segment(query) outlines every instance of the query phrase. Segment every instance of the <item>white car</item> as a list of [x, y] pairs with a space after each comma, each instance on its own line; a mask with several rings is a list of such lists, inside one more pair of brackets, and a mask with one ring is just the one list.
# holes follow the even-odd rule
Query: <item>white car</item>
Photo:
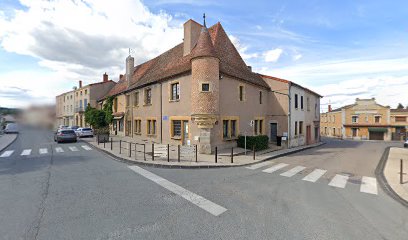
[[4, 133], [8, 134], [13, 133], [19, 133], [18, 125], [15, 123], [8, 123], [5, 128], [4, 131]]
[[78, 137], [93, 137], [93, 130], [90, 128], [77, 128], [79, 129], [75, 130], [75, 134], [76, 133]]
[[404, 144], [404, 148], [408, 148], [408, 140], [407, 138]]

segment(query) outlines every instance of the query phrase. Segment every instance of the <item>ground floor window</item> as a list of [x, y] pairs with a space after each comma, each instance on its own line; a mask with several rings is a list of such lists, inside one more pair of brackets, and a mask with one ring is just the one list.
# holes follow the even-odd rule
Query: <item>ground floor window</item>
[[299, 135], [302, 135], [303, 133], [303, 121], [299, 121]]
[[119, 124], [118, 131], [123, 132], [124, 124], [124, 122], [123, 118], [119, 120]]
[[172, 120], [172, 136], [170, 137], [177, 138], [181, 138], [182, 134], [182, 121], [180, 120]]
[[263, 129], [264, 131], [263, 126], [263, 119], [256, 119], [254, 122], [254, 134], [257, 135], [261, 135], [264, 133]]
[[353, 137], [357, 137], [357, 135], [358, 129], [356, 128], [352, 128], [352, 135]]
[[141, 134], [141, 120], [139, 119], [135, 120], [134, 121], [134, 133], [137, 134]]
[[223, 124], [223, 139], [233, 139], [237, 137], [238, 135], [238, 119], [236, 118], [224, 118], [222, 122]]
[[147, 120], [147, 134], [150, 135], [155, 135], [156, 133], [156, 120], [154, 119], [151, 119]]
[[298, 134], [298, 123], [299, 122], [295, 121], [295, 125], [294, 134], [296, 137]]

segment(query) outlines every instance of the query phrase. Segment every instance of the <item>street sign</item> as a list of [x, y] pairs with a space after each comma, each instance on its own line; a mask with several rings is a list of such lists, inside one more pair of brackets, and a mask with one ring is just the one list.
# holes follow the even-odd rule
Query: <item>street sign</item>
[[251, 120], [249, 125], [252, 127], [254, 126], [254, 120]]

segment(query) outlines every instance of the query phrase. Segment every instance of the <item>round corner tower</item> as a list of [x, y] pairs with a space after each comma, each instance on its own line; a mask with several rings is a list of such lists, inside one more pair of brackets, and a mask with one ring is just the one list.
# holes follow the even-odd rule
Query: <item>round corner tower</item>
[[204, 22], [204, 25], [201, 30], [197, 43], [192, 52], [191, 61], [192, 72], [191, 79], [191, 117], [197, 125], [200, 130], [200, 134], [199, 153], [211, 154], [211, 131], [218, 118], [219, 112], [219, 59], [217, 56], [208, 31]]

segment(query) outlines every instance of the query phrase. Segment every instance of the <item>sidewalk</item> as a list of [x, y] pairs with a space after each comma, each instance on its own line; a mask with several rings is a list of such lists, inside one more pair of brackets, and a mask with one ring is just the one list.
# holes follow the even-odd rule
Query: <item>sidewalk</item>
[[[180, 147], [180, 162], [178, 159], [178, 147], [173, 145], [167, 150], [167, 145], [155, 143], [154, 147], [155, 151], [153, 161], [152, 154], [152, 142], [144, 141], [137, 142], [133, 139], [128, 137], [121, 137], [113, 136], [112, 151], [110, 142], [105, 143], [105, 148], [103, 143], [97, 144], [96, 138], [82, 140], [110, 155], [123, 161], [139, 164], [148, 165], [153, 165], [158, 167], [175, 168], [204, 168], [225, 167], [229, 167], [249, 165], [275, 158], [322, 145], [322, 143], [288, 149], [282, 149], [278, 148], [265, 150], [257, 152], [254, 160], [252, 151], [247, 150], [247, 155], [244, 155], [244, 149], [240, 148], [234, 148], [233, 153], [233, 163], [231, 163], [231, 148], [218, 151], [217, 160], [217, 164], [215, 161], [215, 154], [209, 155], [196, 153], [194, 146], [184, 146]], [[132, 143], [130, 154], [129, 151], [129, 142]], [[136, 152], [135, 149], [135, 143], [140, 144], [136, 146]], [[169, 154], [169, 160], [167, 156], [167, 151]], [[119, 145], [121, 145], [121, 150], [119, 150]]]
[[[398, 195], [403, 199], [408, 202], [408, 149], [392, 147], [389, 152], [388, 158], [385, 165], [384, 170], [384, 176], [387, 182], [394, 192]], [[403, 159], [403, 172], [406, 173], [403, 177], [403, 184], [400, 183], [400, 159]]]
[[12, 143], [14, 142], [18, 135], [19, 134], [1, 134], [0, 137], [0, 151], [4, 150], [6, 148]]

